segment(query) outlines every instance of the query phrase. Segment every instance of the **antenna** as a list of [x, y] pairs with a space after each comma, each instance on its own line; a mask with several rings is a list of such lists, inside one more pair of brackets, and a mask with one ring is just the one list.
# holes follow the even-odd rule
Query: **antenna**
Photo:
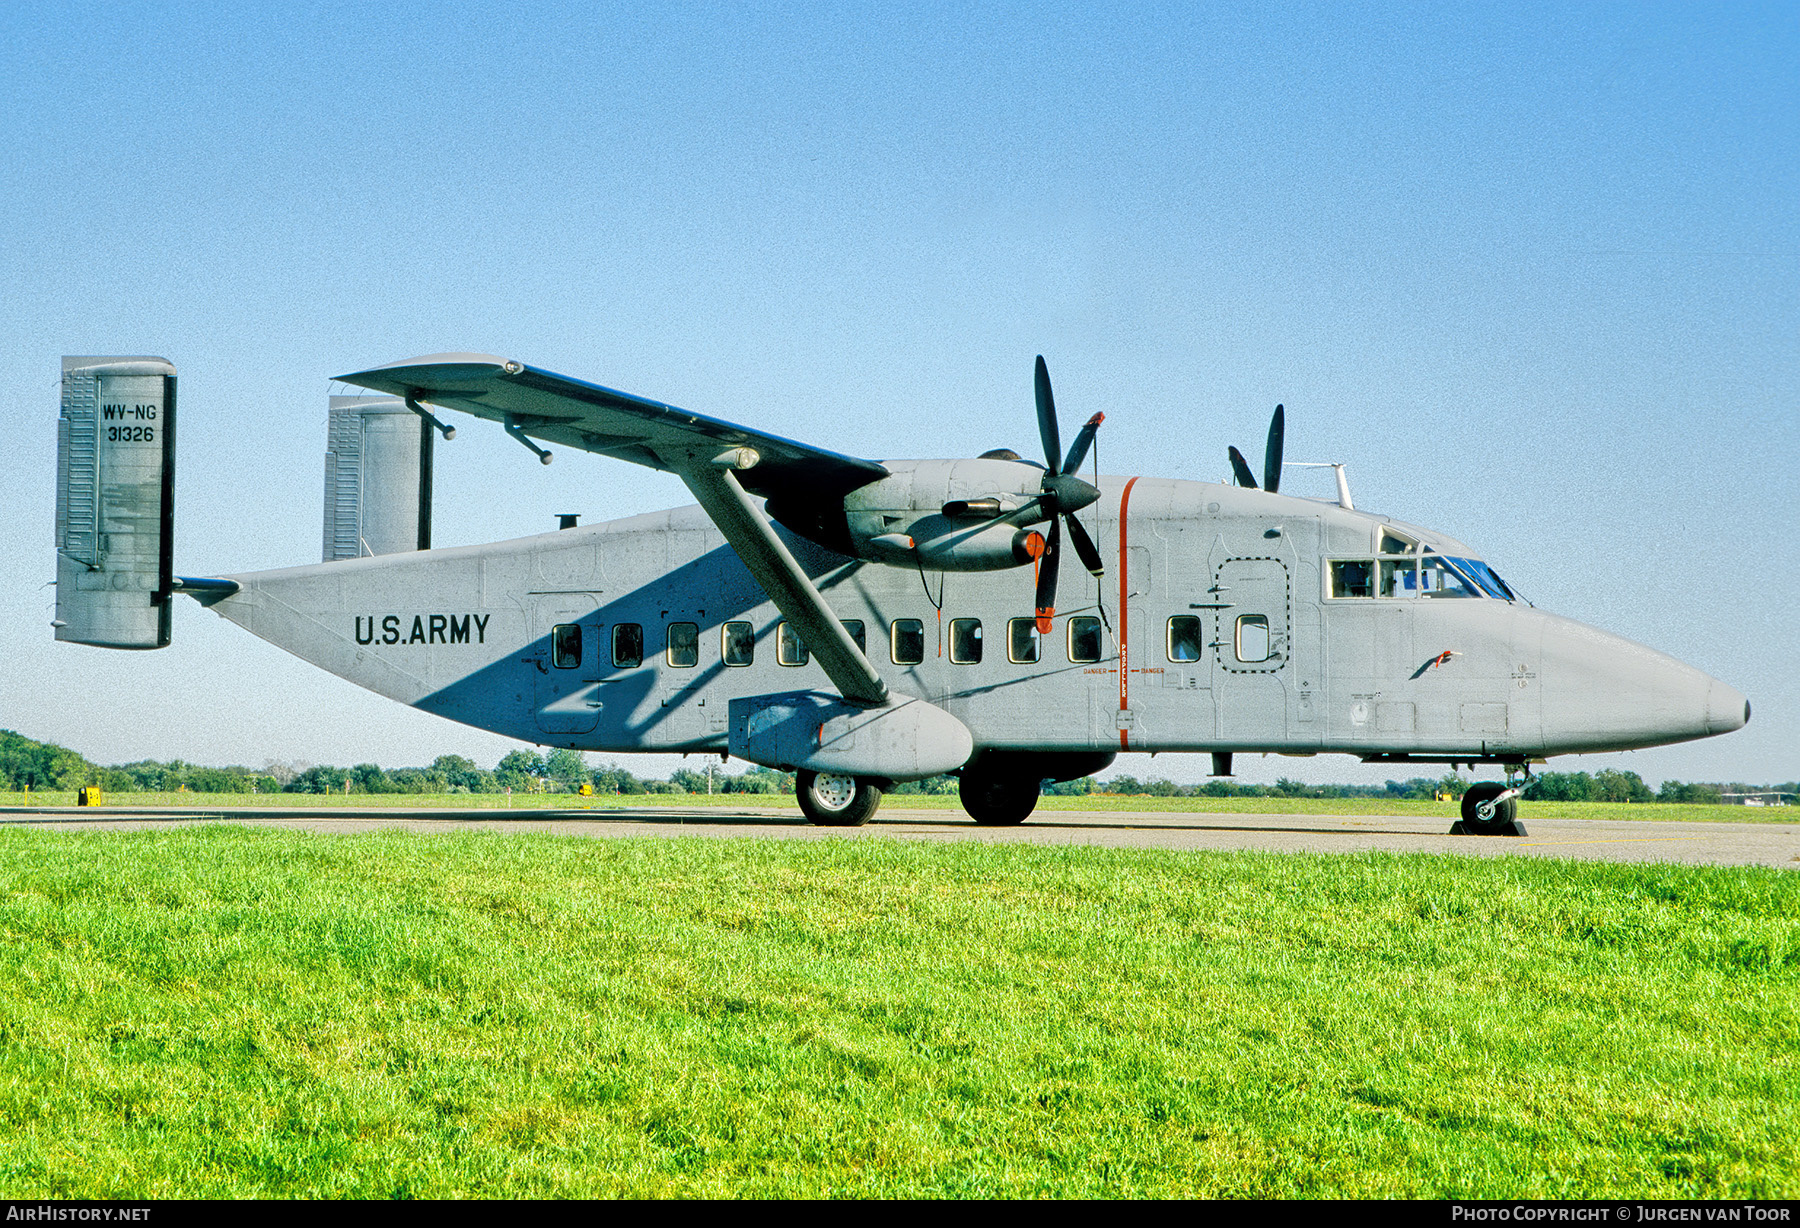
[[1289, 462], [1284, 462], [1283, 467], [1310, 468], [1329, 468], [1334, 470], [1338, 499], [1338, 505], [1346, 510], [1355, 510], [1345, 474], [1345, 464], [1337, 462]]

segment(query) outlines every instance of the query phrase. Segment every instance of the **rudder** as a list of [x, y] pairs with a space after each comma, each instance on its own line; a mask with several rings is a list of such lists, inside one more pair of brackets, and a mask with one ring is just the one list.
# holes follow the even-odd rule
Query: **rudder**
[[64, 357], [58, 439], [56, 640], [129, 650], [160, 648], [170, 643], [175, 459], [176, 371], [168, 360], [155, 357]]

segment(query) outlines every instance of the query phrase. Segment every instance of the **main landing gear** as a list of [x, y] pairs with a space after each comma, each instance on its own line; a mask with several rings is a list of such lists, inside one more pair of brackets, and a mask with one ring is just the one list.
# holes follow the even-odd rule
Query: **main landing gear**
[[1003, 826], [1020, 824], [1033, 812], [1040, 796], [1040, 780], [1012, 774], [981, 772], [966, 769], [958, 781], [959, 799], [964, 809], [979, 826]]
[[[877, 811], [883, 794], [879, 784], [867, 778], [803, 771], [796, 775], [795, 790], [801, 810], [812, 823], [819, 826], [852, 827], [865, 825]], [[1010, 773], [965, 772], [958, 781], [960, 802], [977, 824], [992, 826], [1016, 825], [1024, 821], [1036, 806], [1040, 792], [1038, 779]]]
[[1453, 825], [1450, 834], [1461, 835], [1509, 836], [1524, 836], [1529, 834], [1517, 818], [1517, 800], [1523, 790], [1523, 783], [1480, 782], [1471, 786], [1462, 799], [1460, 821]]
[[[963, 808], [979, 826], [1010, 826], [1022, 823], [1035, 810], [1043, 783], [1071, 780], [1092, 775], [1110, 765], [1116, 756], [1111, 752], [1039, 752], [988, 749], [979, 753], [958, 772], [958, 792]], [[862, 826], [872, 818], [892, 781], [881, 778], [801, 771], [796, 774], [796, 797], [805, 816], [815, 825], [841, 827]]]
[[984, 826], [1010, 826], [1022, 823], [1036, 808], [1043, 783], [1080, 779], [1109, 767], [1116, 757], [1112, 751], [1040, 752], [985, 748], [961, 769], [958, 779], [959, 801], [976, 824]]
[[883, 794], [880, 785], [868, 778], [828, 773], [801, 771], [796, 775], [795, 790], [801, 810], [812, 823], [820, 826], [853, 827], [865, 825], [878, 809]]

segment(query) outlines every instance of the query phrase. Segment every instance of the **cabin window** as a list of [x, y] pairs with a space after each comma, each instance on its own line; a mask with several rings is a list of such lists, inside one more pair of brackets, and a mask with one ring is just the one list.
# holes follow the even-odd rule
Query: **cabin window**
[[582, 654], [582, 630], [578, 624], [557, 624], [552, 631], [552, 655], [553, 665], [557, 668], [575, 668], [580, 665]]
[[612, 661], [616, 668], [637, 668], [643, 661], [643, 632], [640, 623], [619, 623], [612, 628]]
[[1329, 566], [1330, 584], [1330, 596], [1334, 598], [1365, 598], [1373, 596], [1372, 563], [1368, 560], [1332, 560]]
[[744, 667], [752, 664], [754, 651], [754, 636], [752, 624], [746, 621], [733, 621], [722, 624], [721, 654], [724, 665], [732, 667]]
[[678, 668], [689, 668], [698, 664], [698, 624], [683, 622], [669, 624], [667, 631], [667, 641], [666, 658], [669, 665]]
[[924, 656], [924, 638], [922, 621], [915, 619], [899, 619], [891, 623], [891, 651], [894, 664], [915, 665], [922, 663]]
[[808, 663], [809, 657], [808, 651], [795, 630], [790, 623], [783, 621], [778, 625], [777, 658], [780, 665], [787, 666], [802, 666]]
[[1198, 662], [1203, 656], [1201, 619], [1195, 615], [1173, 616], [1168, 620], [1167, 635], [1167, 658], [1172, 662]]
[[1245, 614], [1236, 619], [1236, 654], [1239, 662], [1255, 664], [1269, 660], [1271, 644], [1268, 616], [1257, 614]]
[[1040, 638], [1033, 618], [1016, 618], [1008, 622], [1008, 657], [1014, 663], [1035, 663], [1039, 660]]
[[1097, 617], [1087, 616], [1075, 616], [1068, 619], [1068, 657], [1072, 663], [1094, 663], [1100, 661], [1102, 652], [1101, 623]]
[[863, 620], [841, 620], [844, 628], [859, 650], [866, 656], [867, 651], [865, 630]]
[[950, 652], [952, 663], [972, 664], [981, 662], [983, 645], [981, 621], [977, 619], [953, 619], [950, 625]]

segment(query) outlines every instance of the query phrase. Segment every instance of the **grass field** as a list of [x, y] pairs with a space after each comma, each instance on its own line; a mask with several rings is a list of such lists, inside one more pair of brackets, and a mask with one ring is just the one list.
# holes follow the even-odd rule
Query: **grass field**
[[[716, 806], [744, 809], [782, 809], [799, 813], [792, 796], [745, 794], [659, 794], [582, 797], [570, 794], [516, 794], [511, 797], [493, 794], [221, 794], [184, 792], [176, 793], [108, 793], [107, 806], [226, 808], [328, 806], [467, 809], [596, 809]], [[1038, 804], [1041, 811], [1121, 811], [1198, 813], [1378, 815], [1457, 818], [1459, 804], [1382, 798], [1177, 798], [1102, 794], [1077, 797], [1044, 796]], [[1522, 802], [1522, 818], [1705, 822], [1800, 823], [1800, 808], [1640, 803]], [[883, 800], [883, 809], [961, 810], [956, 795], [896, 795]], [[32, 791], [29, 805], [74, 806], [77, 796], [73, 792]], [[0, 806], [28, 805], [24, 793], [0, 791]]]
[[334, 837], [220, 826], [156, 832], [0, 831], [0, 1197], [583, 1195], [1773, 1197], [1800, 1195], [1800, 877], [1755, 869], [1409, 856], [1273, 856], [867, 841], [597, 841], [525, 835]]

